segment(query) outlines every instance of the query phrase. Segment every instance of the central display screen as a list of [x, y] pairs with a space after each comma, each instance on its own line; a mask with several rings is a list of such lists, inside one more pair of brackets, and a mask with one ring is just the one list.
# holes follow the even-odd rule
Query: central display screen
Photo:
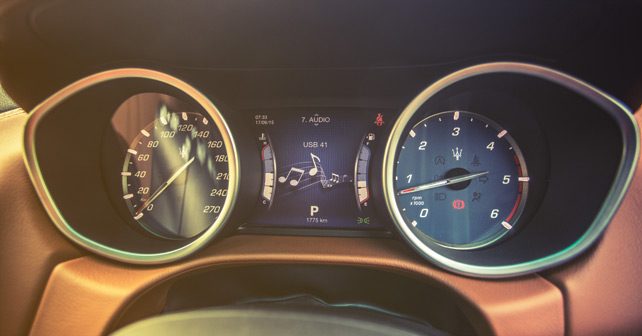
[[370, 178], [373, 154], [376, 147], [383, 139], [382, 131], [387, 120], [386, 114], [380, 111], [360, 110], [286, 110], [261, 112], [253, 114], [261, 157], [262, 181], [258, 209], [247, 225], [253, 227], [267, 227], [331, 229], [381, 229], [382, 225], [373, 211]]

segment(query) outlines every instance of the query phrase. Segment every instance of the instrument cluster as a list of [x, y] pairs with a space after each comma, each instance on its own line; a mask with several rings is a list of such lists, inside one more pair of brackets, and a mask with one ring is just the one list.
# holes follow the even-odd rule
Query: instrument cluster
[[[637, 129], [628, 111], [605, 94], [576, 79], [547, 68], [522, 63], [491, 63], [466, 68], [427, 85], [402, 110], [368, 103], [360, 105], [314, 104], [243, 108], [222, 108], [224, 101], [214, 93], [205, 94], [181, 79], [159, 72], [141, 69], [113, 70], [91, 76], [59, 92], [34, 112], [26, 129], [27, 158], [34, 183], [56, 225], [73, 240], [95, 252], [124, 262], [159, 263], [184, 258], [219, 236], [248, 233], [380, 237], [403, 240], [429, 261], [452, 271], [473, 276], [498, 277], [519, 275], [548, 268], [574, 257], [590, 246], [604, 230], [628, 185], [638, 153]], [[66, 188], [70, 183], [88, 186], [93, 191], [87, 195], [74, 194]], [[63, 154], [53, 158], [52, 154], [72, 145], [86, 155]], [[84, 125], [69, 132], [55, 132], [70, 124]], [[79, 113], [94, 105], [93, 113]], [[593, 162], [592, 155], [604, 161]]]

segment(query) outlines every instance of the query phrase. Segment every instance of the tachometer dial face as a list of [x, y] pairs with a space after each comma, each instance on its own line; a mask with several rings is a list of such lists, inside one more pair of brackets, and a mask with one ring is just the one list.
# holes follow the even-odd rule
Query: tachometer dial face
[[458, 249], [470, 249], [479, 248], [495, 242], [510, 231], [514, 230], [525, 203], [529, 178], [523, 157], [517, 145], [508, 132], [496, 123], [478, 114], [461, 111], [449, 111], [429, 116], [414, 125], [407, 133], [398, 152], [394, 178], [395, 194], [397, 205], [407, 226], [420, 237], [427, 238], [442, 246]]
[[214, 123], [210, 118], [198, 112], [170, 111], [164, 105], [159, 108], [155, 120], [142, 129], [128, 148], [122, 171], [123, 197], [134, 220], [150, 232], [161, 237], [173, 239], [181, 239], [194, 237], [210, 227], [216, 220], [221, 212], [227, 196], [229, 175], [228, 155], [221, 135]]

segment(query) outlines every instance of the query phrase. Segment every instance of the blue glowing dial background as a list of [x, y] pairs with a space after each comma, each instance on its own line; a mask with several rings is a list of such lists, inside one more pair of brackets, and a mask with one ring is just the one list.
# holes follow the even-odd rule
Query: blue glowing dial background
[[[407, 225], [421, 237], [427, 237], [440, 245], [461, 249], [479, 248], [494, 242], [514, 228], [525, 203], [528, 180], [526, 170], [521, 153], [509, 133], [495, 123], [477, 114], [460, 111], [449, 111], [430, 116], [417, 123], [407, 134], [397, 155], [398, 160], [395, 172], [395, 189], [397, 205]], [[446, 180], [465, 176], [472, 177], [462, 182], [449, 184]], [[482, 174], [472, 178], [473, 174]]]

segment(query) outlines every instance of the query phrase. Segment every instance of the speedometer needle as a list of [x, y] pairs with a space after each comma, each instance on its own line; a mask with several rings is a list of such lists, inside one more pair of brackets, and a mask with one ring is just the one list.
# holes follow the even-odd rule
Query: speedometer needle
[[449, 185], [464, 182], [487, 174], [490, 172], [486, 171], [484, 172], [474, 173], [448, 178], [435, 181], [402, 190], [398, 192], [398, 195], [401, 195], [440, 187]]
[[162, 192], [167, 189], [171, 183], [179, 177], [191, 164], [194, 161], [195, 157], [193, 157], [183, 165], [166, 181], [150, 196], [136, 212], [136, 214], [141, 213], [143, 209], [144, 209], [148, 206], [159, 197]]

